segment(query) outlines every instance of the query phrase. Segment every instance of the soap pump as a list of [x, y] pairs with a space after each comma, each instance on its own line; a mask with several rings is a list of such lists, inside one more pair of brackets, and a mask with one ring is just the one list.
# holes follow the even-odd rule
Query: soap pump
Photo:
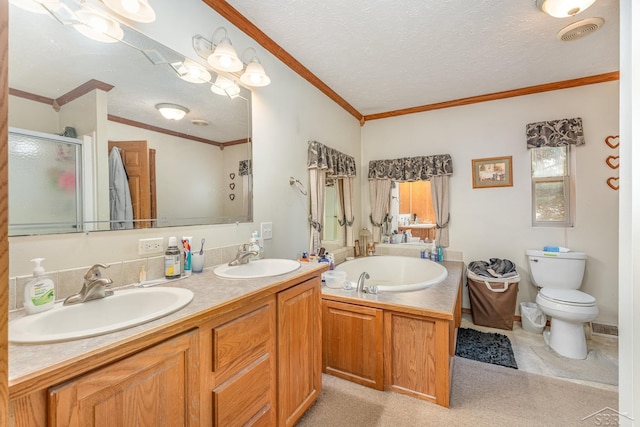
[[55, 288], [53, 280], [49, 277], [45, 275], [45, 271], [41, 264], [44, 258], [35, 258], [30, 260], [36, 264], [33, 273], [33, 279], [25, 284], [23, 305], [27, 314], [33, 314], [52, 309], [55, 301]]

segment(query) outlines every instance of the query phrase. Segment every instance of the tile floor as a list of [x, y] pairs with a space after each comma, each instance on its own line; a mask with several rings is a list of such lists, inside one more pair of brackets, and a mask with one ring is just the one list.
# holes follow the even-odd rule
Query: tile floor
[[[491, 332], [503, 334], [510, 339], [519, 370], [558, 378], [614, 391], [618, 390], [617, 385], [566, 377], [570, 372], [563, 372], [563, 376], [559, 376], [554, 373], [555, 368], [557, 373], [557, 367], [551, 368], [531, 347], [546, 347], [542, 334], [534, 334], [524, 330], [519, 322], [515, 322], [512, 331], [474, 325], [470, 314], [464, 313], [462, 319], [461, 327], [475, 329], [484, 332]], [[587, 340], [588, 351], [596, 350], [608, 366], [614, 365], [617, 371], [618, 349], [618, 340], [615, 336], [596, 334], [591, 334], [591, 339]]]

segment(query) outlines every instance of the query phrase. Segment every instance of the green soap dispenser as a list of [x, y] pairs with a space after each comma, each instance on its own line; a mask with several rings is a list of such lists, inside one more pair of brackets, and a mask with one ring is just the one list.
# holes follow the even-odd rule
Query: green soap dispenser
[[55, 301], [55, 289], [53, 280], [45, 274], [44, 268], [40, 265], [44, 258], [35, 258], [30, 261], [37, 263], [32, 273], [34, 278], [25, 285], [23, 306], [27, 314], [33, 314], [52, 309]]

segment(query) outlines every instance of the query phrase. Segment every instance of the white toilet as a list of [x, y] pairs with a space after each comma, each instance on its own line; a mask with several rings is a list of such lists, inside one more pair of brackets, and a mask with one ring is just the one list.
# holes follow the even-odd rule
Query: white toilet
[[572, 252], [562, 253], [537, 250], [526, 250], [529, 263], [531, 278], [533, 282], [539, 289], [536, 302], [543, 313], [551, 317], [551, 326], [550, 331], [544, 333], [545, 342], [555, 351], [565, 357], [576, 359], [585, 359], [587, 355], [587, 349], [583, 323], [594, 320], [598, 314], [598, 309], [594, 297], [578, 290], [582, 283], [587, 255], [580, 252]]

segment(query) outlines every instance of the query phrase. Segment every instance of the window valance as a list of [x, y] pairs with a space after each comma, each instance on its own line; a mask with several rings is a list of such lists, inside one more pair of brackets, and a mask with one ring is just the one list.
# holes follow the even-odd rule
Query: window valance
[[527, 148], [550, 147], [556, 147], [568, 145], [584, 145], [585, 143], [582, 122], [582, 118], [574, 118], [540, 122], [527, 124], [526, 128], [527, 140]]
[[308, 169], [315, 169], [325, 170], [327, 178], [344, 178], [356, 176], [356, 163], [354, 157], [350, 156], [335, 149], [326, 146], [316, 141], [309, 141], [308, 146]]
[[453, 171], [452, 166], [452, 160], [450, 154], [444, 154], [440, 155], [423, 156], [381, 160], [373, 160], [369, 162], [369, 168], [368, 179], [387, 179], [402, 182], [407, 182], [423, 180], [430, 180], [431, 176], [446, 175], [452, 175]]

